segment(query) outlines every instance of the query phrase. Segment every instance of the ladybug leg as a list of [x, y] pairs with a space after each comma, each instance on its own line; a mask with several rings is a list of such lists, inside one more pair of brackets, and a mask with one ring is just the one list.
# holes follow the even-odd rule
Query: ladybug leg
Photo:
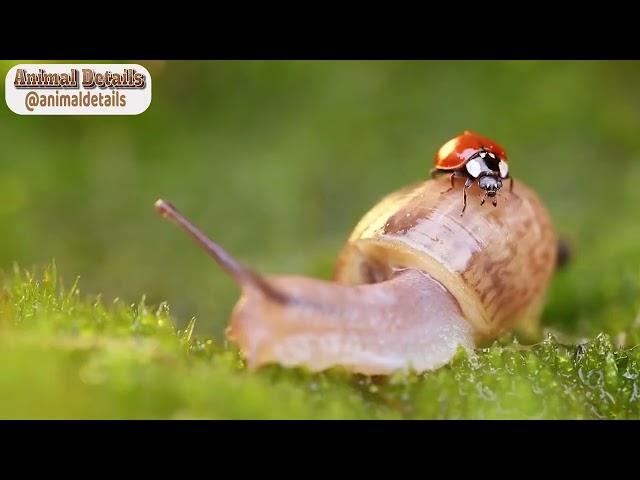
[[467, 190], [473, 183], [473, 179], [471, 178], [467, 178], [463, 190], [463, 208], [459, 216], [463, 216], [465, 210], [467, 205]]
[[480, 204], [481, 206], [484, 205], [484, 204], [486, 200], [487, 194], [486, 191], [482, 198]]
[[456, 172], [452, 172], [450, 176], [450, 182], [451, 186], [446, 190], [441, 192], [441, 194], [444, 194], [449, 192], [454, 189], [454, 179], [456, 176]]
[[511, 193], [513, 193], [513, 186], [514, 182], [513, 181], [513, 177], [509, 177], [510, 182], [509, 191]]

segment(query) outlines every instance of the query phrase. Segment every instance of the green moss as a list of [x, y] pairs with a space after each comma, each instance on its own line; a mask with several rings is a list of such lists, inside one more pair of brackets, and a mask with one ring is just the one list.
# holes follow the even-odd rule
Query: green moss
[[0, 299], [0, 390], [9, 394], [0, 396], [0, 418], [448, 418], [638, 418], [640, 401], [640, 349], [617, 348], [607, 334], [600, 334], [591, 341], [577, 345], [563, 345], [550, 335], [542, 342], [529, 348], [507, 338], [469, 358], [462, 350], [451, 365], [424, 375], [396, 375], [389, 378], [372, 378], [350, 375], [338, 369], [318, 374], [272, 366], [253, 373], [246, 370], [234, 347], [194, 334], [194, 319], [182, 330], [176, 329], [167, 304], [151, 309], [143, 300], [131, 306], [117, 300], [107, 306], [101, 299], [80, 295], [77, 283], [66, 289], [61, 285], [54, 265], [38, 274], [17, 269], [4, 277]]

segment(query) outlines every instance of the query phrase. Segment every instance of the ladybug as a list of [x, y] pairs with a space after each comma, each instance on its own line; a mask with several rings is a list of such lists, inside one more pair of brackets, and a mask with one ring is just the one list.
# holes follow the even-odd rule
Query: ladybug
[[464, 133], [448, 141], [436, 152], [434, 166], [431, 172], [432, 177], [445, 173], [450, 173], [451, 187], [443, 193], [448, 192], [454, 188], [454, 177], [466, 178], [463, 190], [463, 207], [461, 215], [465, 212], [467, 201], [467, 189], [477, 180], [479, 187], [486, 191], [481, 201], [481, 206], [485, 203], [487, 196], [493, 199], [492, 203], [494, 207], [498, 205], [496, 196], [502, 185], [502, 180], [510, 178], [510, 191], [513, 191], [513, 179], [509, 175], [506, 152], [502, 146], [489, 139], [471, 131], [465, 131]]

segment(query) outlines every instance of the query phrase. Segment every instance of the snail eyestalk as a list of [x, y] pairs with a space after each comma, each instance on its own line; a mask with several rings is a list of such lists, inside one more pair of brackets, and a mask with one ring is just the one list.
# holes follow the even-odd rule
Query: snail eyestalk
[[162, 199], [158, 199], [154, 204], [156, 211], [163, 217], [171, 220], [192, 237], [216, 262], [225, 271], [240, 285], [252, 285], [269, 297], [274, 300], [281, 303], [285, 303], [289, 300], [287, 296], [275, 289], [265, 278], [249, 269], [243, 265], [218, 244], [209, 238], [200, 230], [196, 227], [185, 217], [170, 203]]

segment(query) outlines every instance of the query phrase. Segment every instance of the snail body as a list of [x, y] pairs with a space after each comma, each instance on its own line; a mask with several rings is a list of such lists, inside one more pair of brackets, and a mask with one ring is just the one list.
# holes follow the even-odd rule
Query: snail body
[[483, 208], [480, 202], [470, 202], [465, 215], [460, 217], [459, 204], [455, 201], [462, 188], [472, 197], [480, 198], [485, 194], [478, 183], [468, 186], [456, 185], [447, 190], [449, 180], [442, 176], [398, 190], [386, 196], [365, 215], [356, 226], [338, 257], [332, 281], [295, 276], [264, 276], [247, 269], [190, 223], [169, 203], [160, 200], [155, 204], [159, 213], [174, 220], [191, 235], [240, 285], [242, 294], [231, 315], [227, 336], [239, 346], [251, 368], [270, 363], [305, 367], [314, 371], [340, 366], [351, 371], [370, 375], [387, 374], [400, 370], [428, 371], [448, 363], [460, 347], [469, 350], [512, 329], [535, 330], [542, 309], [545, 293], [556, 263], [558, 241], [550, 217], [536, 194], [519, 181], [515, 192], [504, 192], [499, 208]]

